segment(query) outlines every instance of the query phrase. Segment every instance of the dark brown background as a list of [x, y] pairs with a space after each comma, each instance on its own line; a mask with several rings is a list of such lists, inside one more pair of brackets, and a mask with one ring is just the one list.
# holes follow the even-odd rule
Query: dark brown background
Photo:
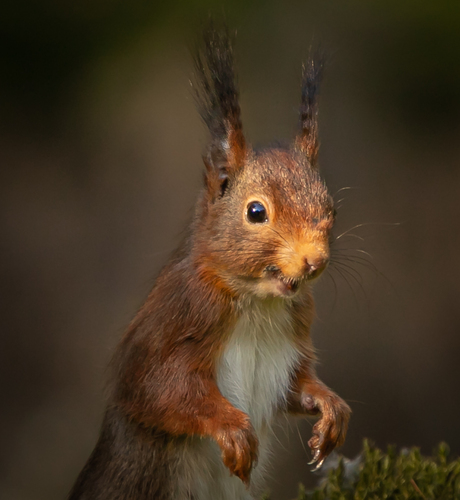
[[[300, 65], [313, 38], [334, 53], [322, 91], [320, 121], [322, 145], [320, 161], [332, 193], [347, 185], [338, 221], [337, 235], [358, 224], [367, 224], [350, 231], [365, 240], [345, 236], [337, 243], [347, 268], [335, 268], [315, 286], [319, 316], [313, 332], [321, 360], [320, 375], [351, 404], [354, 413], [344, 453], [354, 456], [367, 436], [379, 444], [418, 445], [427, 454], [438, 441], [446, 439], [455, 454], [460, 454], [460, 377], [459, 238], [460, 8], [457, 2], [401, 1], [238, 1], [226, 5], [208, 0], [156, 2], [89, 1], [74, 3], [24, 0], [3, 4], [0, 20], [0, 183], [1, 223], [0, 438], [1, 446], [0, 497], [8, 500], [63, 499], [95, 443], [102, 413], [105, 369], [115, 343], [150, 289], [154, 277], [177, 242], [189, 218], [201, 179], [201, 155], [207, 136], [195, 110], [188, 83], [192, 71], [188, 49], [207, 13], [225, 11], [229, 23], [238, 29], [238, 54], [244, 125], [249, 139], [257, 145], [292, 137], [296, 126]], [[276, 453], [276, 466], [271, 483], [274, 500], [292, 499], [300, 480], [312, 484], [306, 454], [294, 423], [289, 433], [279, 433], [283, 446]], [[353, 256], [367, 258], [378, 271], [361, 266]], [[300, 434], [306, 443], [311, 424], [301, 423]], [[361, 248], [373, 256], [357, 253], [351, 248]]]

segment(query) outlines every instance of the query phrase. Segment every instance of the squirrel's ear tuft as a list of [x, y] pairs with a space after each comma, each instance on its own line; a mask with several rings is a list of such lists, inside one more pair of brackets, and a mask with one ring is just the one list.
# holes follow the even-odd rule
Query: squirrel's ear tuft
[[313, 55], [311, 54], [307, 63], [303, 66], [300, 114], [300, 132], [296, 139], [296, 145], [304, 152], [308, 159], [311, 166], [316, 169], [319, 146], [318, 129], [318, 101], [319, 87], [322, 77], [324, 62], [324, 56], [318, 53]]
[[242, 130], [234, 65], [232, 38], [229, 33], [228, 28], [222, 27], [217, 30], [212, 23], [204, 30], [203, 43], [196, 49], [194, 58], [196, 75], [194, 87], [195, 95], [200, 113], [211, 134], [211, 142], [204, 158], [206, 169], [206, 185], [208, 190], [213, 191], [214, 198], [222, 195], [231, 177], [243, 166], [246, 156], [246, 144]]

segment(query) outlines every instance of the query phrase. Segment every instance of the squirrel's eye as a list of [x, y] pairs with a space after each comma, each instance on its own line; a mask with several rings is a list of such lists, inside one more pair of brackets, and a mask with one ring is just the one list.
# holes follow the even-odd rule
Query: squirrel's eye
[[252, 202], [248, 205], [247, 210], [247, 218], [250, 223], [263, 223], [267, 221], [267, 215], [266, 210], [264, 206], [261, 202], [255, 201], [257, 202]]

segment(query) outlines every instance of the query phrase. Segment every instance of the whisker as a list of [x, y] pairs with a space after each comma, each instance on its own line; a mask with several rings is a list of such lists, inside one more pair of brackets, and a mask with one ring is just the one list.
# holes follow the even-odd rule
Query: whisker
[[376, 267], [374, 263], [366, 258], [358, 255], [353, 255], [348, 253], [344, 253], [334, 252], [334, 255], [340, 258], [341, 259], [346, 259], [352, 262], [356, 262], [358, 264], [362, 263], [366, 263], [370, 265], [375, 269], [376, 269]]
[[[340, 249], [335, 249], [334, 255], [340, 259], [347, 260], [348, 262], [355, 263], [362, 266], [371, 271], [377, 276], [383, 278], [393, 291], [396, 292], [396, 288], [389, 278], [371, 261], [363, 257], [347, 254], [341, 254], [337, 251]], [[365, 251], [359, 250], [371, 258], [373, 257]], [[351, 250], [357, 251], [360, 249], [349, 249]]]
[[333, 284], [334, 288], [334, 300], [332, 306], [332, 311], [334, 311], [337, 300], [338, 294], [338, 290], [337, 285], [333, 276], [328, 267], [326, 274], [326, 276], [330, 278]]
[[367, 269], [374, 272], [376, 274], [378, 274], [378, 268], [371, 262], [366, 259], [357, 257], [352, 257], [344, 255], [339, 255], [337, 261], [340, 263], [342, 260], [359, 265], [366, 268]]
[[[349, 265], [344, 263], [340, 260], [334, 260], [333, 262], [338, 265], [340, 265], [344, 267], [352, 270], [359, 276], [361, 280], [360, 283], [362, 283], [362, 278], [358, 271]], [[349, 259], [345, 259], [347, 258], [343, 259], [349, 261], [354, 262]]]
[[[364, 289], [361, 276], [355, 269], [350, 266], [343, 263], [337, 262], [336, 263], [337, 265], [342, 266], [342, 271], [352, 278], [357, 284], [360, 288], [364, 296], [366, 297], [366, 293]], [[360, 279], [356, 278], [356, 274], [358, 275]]]
[[335, 240], [338, 240], [349, 233], [353, 230], [363, 226], [367, 224], [364, 223], [362, 224], [360, 224], [356, 225], [349, 229], [344, 232], [335, 238]]
[[333, 196], [334, 199], [340, 192], [347, 190], [360, 189], [357, 187], [346, 186], [341, 188], [337, 191], [336, 192]]
[[362, 223], [356, 225], [344, 232], [335, 239], [337, 240], [346, 234], [347, 234], [351, 231], [358, 228], [368, 226], [376, 226], [380, 225], [387, 226], [399, 226], [402, 224], [400, 223]]
[[[344, 275], [343, 270], [342, 271], [339, 267], [335, 266], [335, 268], [336, 270], [345, 282], [349, 288], [352, 293], [356, 303], [357, 305], [358, 303], [357, 297], [355, 291], [349, 282], [346, 278], [346, 275]], [[331, 266], [333, 264], [335, 264], [335, 262], [331, 262]]]
[[[282, 447], [283, 451], [287, 451], [287, 446], [283, 444], [275, 432], [273, 432], [273, 437], [280, 447], [281, 449]], [[283, 430], [286, 437], [290, 437], [288, 435], [287, 428], [284, 426], [280, 426], [282, 430]]]
[[365, 251], [361, 249], [352, 249], [358, 252], [362, 253], [368, 256], [372, 259], [373, 259], [373, 257], [370, 253]]
[[308, 456], [311, 454], [309, 453], [308, 453], [303, 440], [298, 424], [297, 420], [295, 423], [295, 424], [298, 435], [303, 449], [306, 455]]
[[356, 235], [352, 233], [347, 233], [349, 234], [343, 234], [335, 239], [333, 242], [337, 241], [340, 237], [344, 236], [348, 237], [352, 237], [364, 242], [365, 241], [364, 238], [358, 235]]

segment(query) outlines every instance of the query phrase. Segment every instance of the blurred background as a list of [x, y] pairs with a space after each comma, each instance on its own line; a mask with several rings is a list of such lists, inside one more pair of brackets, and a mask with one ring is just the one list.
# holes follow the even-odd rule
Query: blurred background
[[[255, 146], [292, 138], [296, 130], [301, 64], [313, 39], [333, 54], [322, 89], [320, 108], [321, 169], [340, 206], [334, 247], [337, 262], [315, 287], [319, 315], [312, 334], [320, 356], [319, 376], [351, 404], [353, 416], [344, 453], [351, 457], [359, 452], [364, 436], [380, 445], [420, 446], [427, 455], [440, 440], [449, 442], [453, 455], [460, 455], [460, 262], [459, 206], [460, 182], [460, 6], [459, 2], [399, 1], [231, 1], [192, 0], [148, 1], [97, 0], [74, 2], [20, 0], [3, 2], [0, 23], [0, 251], [1, 255], [0, 404], [0, 497], [9, 500], [44, 500], [64, 498], [95, 444], [103, 410], [106, 367], [116, 342], [151, 288], [155, 276], [181, 238], [201, 183], [201, 154], [208, 138], [196, 111], [188, 82], [193, 72], [189, 50], [209, 13], [225, 15], [230, 26], [238, 30], [237, 54], [244, 127], [248, 138]], [[307, 464], [311, 457], [305, 447], [311, 433], [311, 422], [295, 422], [281, 432], [270, 482], [273, 500], [293, 499], [300, 481], [312, 486], [316, 480]]]

